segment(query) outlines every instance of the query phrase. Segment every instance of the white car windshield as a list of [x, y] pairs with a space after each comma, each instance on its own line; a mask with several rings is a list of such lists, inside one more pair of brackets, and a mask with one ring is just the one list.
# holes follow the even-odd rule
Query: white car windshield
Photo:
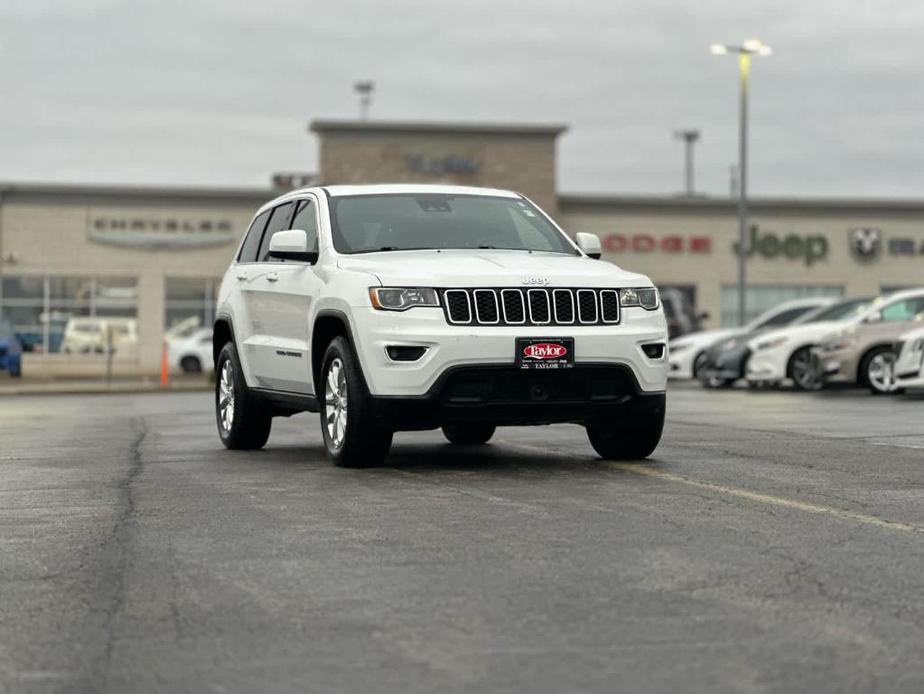
[[578, 251], [545, 217], [539, 210], [523, 199], [491, 196], [429, 194], [342, 195], [331, 199], [331, 218], [334, 247], [338, 252], [348, 254], [373, 252], [430, 249], [499, 249], [579, 255]]

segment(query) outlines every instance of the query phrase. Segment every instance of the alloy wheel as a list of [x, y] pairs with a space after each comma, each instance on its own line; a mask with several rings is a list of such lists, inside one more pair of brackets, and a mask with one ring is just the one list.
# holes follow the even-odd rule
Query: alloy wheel
[[326, 425], [329, 439], [334, 448], [342, 447], [346, 434], [348, 402], [346, 374], [342, 360], [338, 357], [332, 360], [328, 370], [325, 387]]
[[893, 392], [896, 388], [894, 369], [895, 361], [895, 355], [890, 352], [882, 352], [874, 355], [870, 361], [867, 371], [867, 374], [870, 385], [876, 390], [883, 393]]
[[807, 390], [818, 390], [821, 386], [821, 381], [819, 377], [817, 361], [807, 349], [802, 349], [793, 354], [791, 371], [793, 380], [800, 389]]
[[219, 419], [224, 432], [230, 432], [234, 420], [235, 408], [235, 401], [232, 364], [230, 360], [226, 360], [223, 364], [221, 370], [218, 387], [219, 391]]

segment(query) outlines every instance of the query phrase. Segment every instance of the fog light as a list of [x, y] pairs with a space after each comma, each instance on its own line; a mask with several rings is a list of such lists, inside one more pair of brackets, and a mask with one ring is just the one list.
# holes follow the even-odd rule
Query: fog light
[[418, 360], [423, 356], [427, 349], [426, 347], [412, 346], [387, 346], [386, 349], [387, 356], [393, 361], [400, 362], [413, 362]]
[[659, 359], [663, 357], [665, 352], [665, 345], [662, 343], [652, 343], [648, 344], [642, 345], [643, 352], [651, 359]]

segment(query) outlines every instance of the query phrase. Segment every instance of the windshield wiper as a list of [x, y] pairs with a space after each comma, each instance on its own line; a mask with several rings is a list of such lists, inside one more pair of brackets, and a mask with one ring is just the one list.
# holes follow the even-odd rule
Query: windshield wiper
[[534, 251], [531, 249], [524, 248], [506, 247], [499, 247], [491, 245], [479, 245], [478, 249], [508, 250], [523, 251], [531, 253]]

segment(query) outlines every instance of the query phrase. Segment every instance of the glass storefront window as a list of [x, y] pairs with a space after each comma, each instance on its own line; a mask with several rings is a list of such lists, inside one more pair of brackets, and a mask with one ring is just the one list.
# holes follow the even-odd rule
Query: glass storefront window
[[137, 325], [138, 281], [133, 277], [45, 276], [7, 276], [3, 278], [2, 314], [11, 321], [27, 352], [86, 354], [105, 354], [111, 343], [115, 356], [129, 358], [137, 355]]
[[[843, 295], [843, 287], [831, 285], [761, 285], [759, 286], [748, 286], [746, 290], [746, 321], [751, 321], [762, 313], [786, 301], [802, 298], [825, 296], [839, 297]], [[721, 289], [721, 327], [737, 327], [738, 307], [738, 290], [736, 285], [723, 285]]]
[[171, 335], [179, 337], [187, 335], [200, 327], [210, 327], [214, 322], [217, 294], [220, 287], [221, 278], [167, 277], [165, 285], [165, 327]]

